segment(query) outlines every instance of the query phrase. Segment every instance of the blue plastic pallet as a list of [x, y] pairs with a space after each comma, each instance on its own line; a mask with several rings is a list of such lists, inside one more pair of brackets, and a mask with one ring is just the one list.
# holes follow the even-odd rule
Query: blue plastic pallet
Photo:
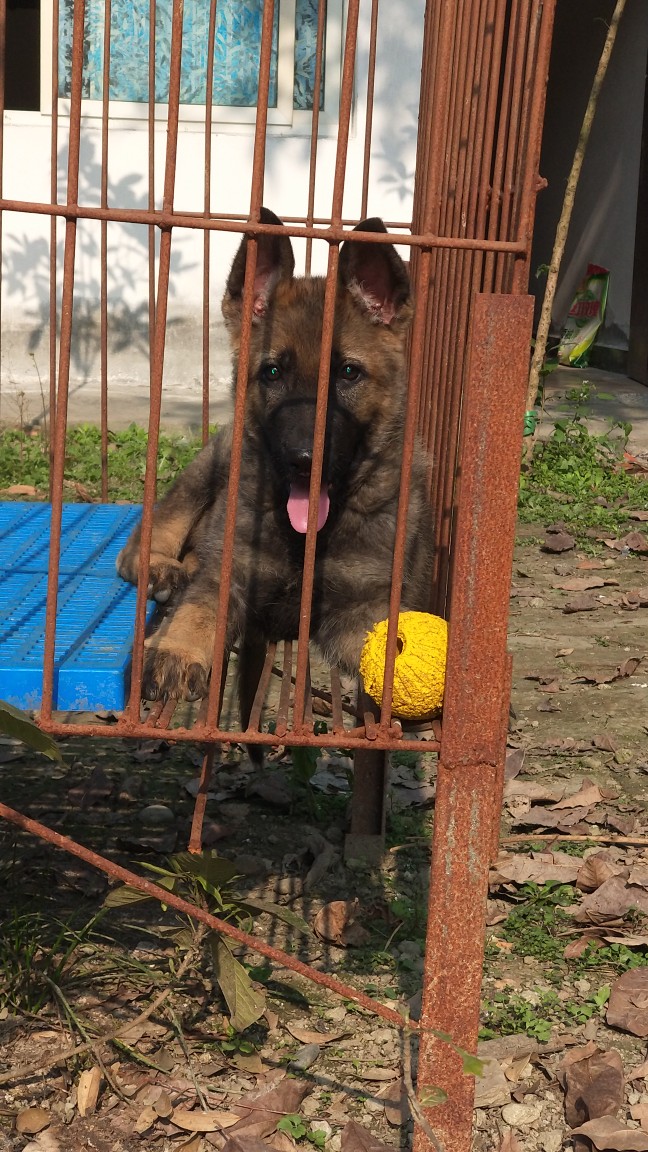
[[[70, 504], [63, 507], [55, 653], [54, 709], [72, 711], [122, 710], [127, 698], [137, 589], [119, 578], [114, 561], [141, 515], [140, 506]], [[42, 697], [43, 661], [51, 505], [42, 503], [0, 502], [0, 698], [23, 709], [39, 709]], [[147, 620], [155, 612], [155, 604], [147, 604]]]

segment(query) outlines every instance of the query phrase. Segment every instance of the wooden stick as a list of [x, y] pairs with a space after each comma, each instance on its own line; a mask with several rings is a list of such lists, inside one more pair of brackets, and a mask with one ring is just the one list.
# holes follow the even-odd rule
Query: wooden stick
[[608, 836], [596, 834], [588, 835], [573, 835], [557, 833], [551, 834], [533, 834], [529, 833], [503, 837], [500, 842], [503, 845], [519, 842], [558, 841], [569, 843], [582, 843], [621, 844], [632, 846], [648, 846], [648, 837], [644, 836], [631, 837], [617, 836]]

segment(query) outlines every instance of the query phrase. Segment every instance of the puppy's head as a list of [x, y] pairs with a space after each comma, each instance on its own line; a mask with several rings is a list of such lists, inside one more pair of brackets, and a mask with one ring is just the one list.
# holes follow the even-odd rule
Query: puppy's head
[[[318, 530], [331, 522], [365, 461], [373, 459], [400, 432], [405, 396], [405, 340], [412, 310], [407, 270], [392, 245], [373, 239], [386, 231], [380, 218], [365, 220], [357, 226], [358, 239], [349, 239], [340, 248], [329, 384], [324, 461], [318, 511]], [[289, 237], [276, 234], [258, 237], [250, 337], [246, 424], [248, 434], [263, 439], [272, 461], [275, 480], [291, 526], [296, 531], [305, 533], [323, 326], [325, 279], [294, 277], [294, 257]], [[242, 333], [242, 310], [248, 243], [245, 236], [233, 262], [222, 306], [233, 349], [236, 376]], [[263, 208], [260, 221], [280, 225], [277, 216]]]

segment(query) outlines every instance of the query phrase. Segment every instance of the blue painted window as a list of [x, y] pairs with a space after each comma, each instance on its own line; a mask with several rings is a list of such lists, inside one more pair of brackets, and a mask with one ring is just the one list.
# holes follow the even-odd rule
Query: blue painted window
[[[263, 0], [218, 0], [216, 16], [213, 105], [225, 107], [254, 108], [257, 100]], [[145, 103], [148, 99], [150, 0], [112, 0], [110, 39], [110, 100]], [[185, 105], [205, 105], [209, 10], [208, 0], [185, 0], [180, 100]], [[295, 0], [293, 107], [297, 110], [311, 110], [313, 105], [318, 0]], [[86, 0], [83, 95], [99, 101], [103, 94], [105, 0]], [[168, 102], [172, 0], [155, 0], [156, 50], [155, 96], [157, 104]], [[74, 0], [60, 0], [59, 35], [59, 96], [68, 97], [70, 93], [72, 34]], [[270, 108], [277, 105], [280, 3], [276, 0], [269, 99]], [[324, 83], [319, 101], [322, 108]]]

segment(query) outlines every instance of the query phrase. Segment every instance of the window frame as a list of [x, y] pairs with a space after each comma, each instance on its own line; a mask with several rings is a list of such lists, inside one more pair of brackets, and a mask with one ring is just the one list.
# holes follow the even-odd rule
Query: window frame
[[[279, 19], [277, 77], [277, 105], [268, 109], [268, 127], [280, 131], [292, 130], [296, 135], [311, 133], [313, 109], [305, 110], [293, 108], [294, 92], [295, 21], [296, 0], [279, 0]], [[345, 0], [327, 0], [326, 33], [323, 64], [324, 72], [324, 100], [319, 112], [320, 134], [331, 135], [337, 130], [345, 24]], [[41, 66], [40, 70], [41, 114], [52, 114], [53, 0], [41, 0]], [[212, 124], [214, 129], [235, 130], [246, 127], [253, 128], [256, 122], [257, 106], [238, 106], [212, 105]], [[147, 120], [149, 103], [108, 99], [108, 113], [111, 121], [122, 120], [135, 125]], [[182, 124], [200, 126], [205, 124], [205, 104], [190, 104], [180, 103], [180, 120]], [[104, 101], [83, 97], [81, 110], [83, 116], [92, 119], [102, 117]], [[155, 103], [154, 120], [162, 124], [168, 120], [168, 103]], [[71, 102], [68, 97], [58, 97], [58, 115], [69, 118]]]

